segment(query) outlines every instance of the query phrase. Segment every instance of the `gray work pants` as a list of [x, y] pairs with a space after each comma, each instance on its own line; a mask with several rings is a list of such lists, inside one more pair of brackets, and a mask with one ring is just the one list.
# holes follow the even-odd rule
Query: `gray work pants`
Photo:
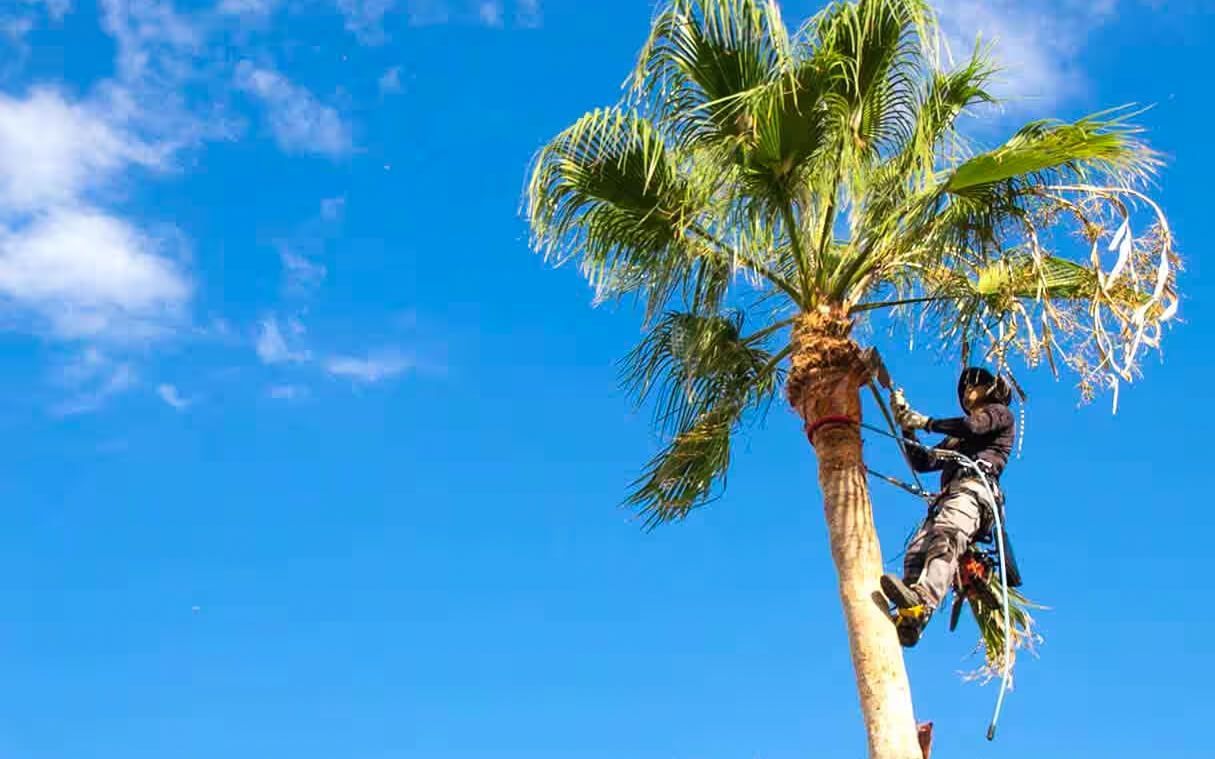
[[986, 509], [995, 508], [982, 483], [976, 479], [970, 478], [951, 484], [934, 505], [928, 517], [909, 543], [904, 560], [904, 581], [919, 590], [927, 606], [935, 610], [949, 591], [957, 569], [959, 559], [982, 528]]

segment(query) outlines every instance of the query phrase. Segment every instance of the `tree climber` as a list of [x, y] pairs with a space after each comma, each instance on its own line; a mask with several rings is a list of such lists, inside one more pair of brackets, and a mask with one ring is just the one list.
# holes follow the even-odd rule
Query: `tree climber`
[[[912, 409], [897, 390], [892, 403], [895, 418], [905, 438], [918, 444], [905, 446], [911, 468], [920, 472], [941, 471], [940, 493], [930, 506], [927, 518], [909, 543], [905, 556], [903, 578], [888, 573], [881, 578], [882, 591], [897, 609], [896, 622], [900, 643], [907, 647], [915, 646], [931, 616], [950, 589], [958, 569], [958, 561], [974, 541], [991, 529], [994, 509], [1002, 507], [1003, 497], [999, 489], [999, 477], [1006, 465], [1014, 443], [1015, 421], [1009, 406], [1012, 394], [1008, 381], [979, 366], [965, 369], [958, 380], [958, 397], [966, 416], [946, 419], [932, 419]], [[953, 451], [974, 460], [983, 470], [992, 489], [991, 495], [976, 472], [935, 451]], [[945, 435], [946, 439], [931, 449], [919, 446], [916, 429]]]

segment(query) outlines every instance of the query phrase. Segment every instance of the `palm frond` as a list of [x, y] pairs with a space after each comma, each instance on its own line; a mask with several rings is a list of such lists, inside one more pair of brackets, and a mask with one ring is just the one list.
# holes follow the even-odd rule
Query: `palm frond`
[[751, 115], [753, 125], [750, 139], [735, 150], [735, 157], [740, 166], [740, 194], [750, 199], [761, 217], [776, 218], [776, 212], [793, 200], [799, 200], [803, 189], [816, 178], [811, 175], [815, 158], [836, 141], [830, 130], [830, 116], [826, 98], [831, 93], [832, 66], [820, 56], [811, 56], [801, 61], [795, 70], [776, 82], [755, 90], [740, 100]]
[[723, 485], [730, 459], [731, 435], [743, 412], [739, 405], [729, 404], [714, 408], [699, 418], [686, 430], [676, 435], [666, 448], [651, 460], [641, 476], [633, 484], [633, 491], [626, 501], [627, 505], [638, 509], [647, 527], [683, 518], [694, 508], [710, 501], [715, 485]]
[[831, 60], [834, 70], [833, 109], [842, 132], [841, 146], [854, 161], [869, 163], [876, 159], [881, 150], [908, 141], [914, 131], [914, 107], [925, 60], [926, 40], [931, 36], [934, 23], [931, 7], [921, 0], [863, 0], [853, 3], [836, 3], [819, 14], [809, 25], [812, 49]]
[[633, 76], [632, 96], [647, 105], [684, 145], [732, 143], [747, 139], [754, 128], [753, 117], [747, 112], [743, 95], [777, 81], [785, 71], [790, 56], [789, 39], [775, 0], [671, 0], [655, 20]]
[[528, 190], [527, 213], [530, 219], [534, 246], [557, 266], [575, 259], [601, 299], [639, 291], [651, 312], [659, 311], [678, 289], [693, 280], [695, 269], [702, 265], [714, 284], [729, 274], [731, 263], [690, 233], [709, 202], [709, 189], [689, 167], [691, 158], [668, 146], [655, 125], [636, 113], [617, 109], [599, 109], [588, 114], [547, 144], [537, 158]]
[[717, 314], [667, 313], [624, 361], [622, 378], [639, 405], [656, 396], [655, 425], [673, 439], [650, 463], [643, 477], [634, 483], [634, 492], [627, 503], [638, 507], [652, 523], [678, 518], [710, 498], [715, 485], [724, 477], [729, 458], [730, 436], [747, 410], [763, 408], [775, 395], [781, 380], [779, 365], [785, 352], [771, 353], [761, 346], [774, 330], [763, 330], [749, 337], [742, 335], [742, 313]]
[[661, 395], [655, 406], [655, 423], [659, 429], [669, 434], [685, 430], [712, 408], [734, 401], [753, 406], [774, 393], [780, 376], [772, 365], [773, 354], [762, 347], [763, 342], [742, 335], [744, 313], [737, 311], [712, 315], [672, 312], [664, 315], [623, 362], [622, 381], [640, 406], [657, 394]]
[[920, 98], [914, 119], [915, 127], [912, 139], [903, 148], [902, 152], [891, 160], [891, 165], [900, 166], [911, 174], [908, 178], [929, 177], [942, 161], [952, 163], [964, 157], [965, 146], [961, 142], [957, 132], [958, 119], [970, 109], [981, 104], [994, 104], [997, 100], [988, 87], [997, 71], [989, 50], [977, 45], [966, 63], [951, 71], [933, 71], [929, 82]]
[[1010, 190], [1027, 189], [1045, 184], [1098, 181], [1103, 183], [1130, 184], [1150, 176], [1159, 164], [1159, 157], [1134, 136], [1140, 131], [1127, 121], [1135, 114], [1125, 108], [1092, 115], [1071, 123], [1036, 121], [1026, 125], [1002, 146], [967, 160], [949, 174], [941, 189], [955, 197], [984, 198]]
[[829, 279], [827, 290], [832, 298], [855, 301], [861, 293], [852, 291], [874, 267], [905, 252], [909, 200], [917, 193], [924, 194], [943, 156], [955, 155], [966, 149], [955, 131], [957, 119], [969, 107], [995, 100], [985, 88], [994, 71], [991, 60], [982, 49], [976, 48], [970, 60], [952, 72], [933, 72], [916, 108], [912, 136], [894, 154], [873, 169], [868, 176], [856, 211], [852, 216], [852, 243]]
[[[1022, 651], [1034, 653], [1043, 640], [1037, 629], [1032, 612], [1046, 608], [1029, 600], [1015, 588], [1008, 588], [1010, 630], [1005, 629], [1003, 603], [1005, 589], [997, 576], [993, 574], [985, 579], [986, 592], [982, 594], [970, 594], [966, 600], [969, 605], [980, 635], [979, 649], [983, 650], [984, 662], [981, 667], [964, 675], [966, 679], [984, 683], [1001, 678], [1006, 670], [1011, 674], [1015, 666], [1017, 655]], [[1010, 635], [1012, 646], [1008, 645]]]
[[877, 282], [897, 280], [908, 265], [921, 266], [931, 260], [952, 267], [985, 264], [1007, 251], [1031, 244], [1041, 230], [1053, 227], [1065, 205], [1048, 189], [1064, 183], [1101, 182], [1096, 186], [1120, 193], [1150, 175], [1158, 165], [1158, 155], [1134, 136], [1139, 132], [1122, 109], [1066, 123], [1033, 122], [1000, 147], [969, 159], [946, 174], [933, 186], [911, 193], [891, 211], [887, 211], [864, 233], [871, 236], [844, 276], [837, 279], [836, 294], [848, 302], [854, 302]]
[[[1026, 232], [1017, 248], [979, 257], [966, 250], [917, 267], [910, 273], [914, 288], [905, 289], [903, 294], [923, 297], [927, 311], [939, 326], [943, 345], [980, 349], [987, 358], [1002, 364], [1016, 353], [1032, 367], [1045, 359], [1056, 373], [1065, 366], [1077, 372], [1083, 399], [1090, 399], [1102, 387], [1117, 390], [1119, 382], [1134, 380], [1145, 350], [1159, 349], [1163, 330], [1178, 312], [1177, 277], [1180, 266], [1166, 218], [1156, 205], [1134, 189], [1079, 186], [1047, 186], [1042, 189], [1043, 206], [1024, 220]], [[1036, 230], [1049, 225], [1059, 227], [1072, 223], [1078, 241], [1089, 249], [1088, 261], [1079, 261], [1051, 251]], [[1136, 207], [1150, 211], [1143, 233], [1136, 235], [1133, 226]]]

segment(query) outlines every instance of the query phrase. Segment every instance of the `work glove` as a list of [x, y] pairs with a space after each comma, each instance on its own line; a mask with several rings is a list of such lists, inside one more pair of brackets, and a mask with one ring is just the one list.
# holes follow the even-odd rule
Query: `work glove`
[[896, 389], [892, 395], [891, 406], [896, 423], [904, 430], [916, 430], [925, 429], [931, 421], [929, 417], [918, 412], [911, 408], [907, 402], [901, 389]]

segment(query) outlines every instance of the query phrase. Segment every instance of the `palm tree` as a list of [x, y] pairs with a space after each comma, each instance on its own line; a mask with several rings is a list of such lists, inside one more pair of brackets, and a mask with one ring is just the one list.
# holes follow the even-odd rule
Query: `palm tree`
[[[628, 499], [651, 525], [679, 519], [720, 492], [729, 463], [732, 433], [764, 411], [780, 390], [813, 434], [824, 507], [871, 758], [906, 759], [920, 756], [908, 680], [893, 627], [871, 597], [882, 569], [857, 426], [816, 424], [825, 417], [861, 418], [861, 391], [870, 378], [853, 328], [883, 313], [914, 330], [929, 330], [946, 351], [1005, 367], [1009, 358], [1076, 371], [1084, 396], [1135, 377], [1141, 354], [1159, 344], [1162, 325], [1176, 313], [1175, 254], [1165, 217], [1140, 188], [1160, 164], [1121, 109], [1070, 122], [1032, 121], [992, 150], [978, 151], [958, 132], [959, 117], [995, 102], [987, 89], [994, 73], [988, 51], [978, 46], [960, 66], [945, 63], [934, 17], [925, 0], [863, 0], [833, 3], [791, 34], [774, 0], [664, 0], [621, 104], [587, 113], [541, 149], [532, 168], [526, 203], [535, 248], [555, 264], [577, 261], [600, 301], [633, 296], [645, 306], [647, 333], [626, 361], [625, 381], [640, 401], [655, 400], [655, 423], [669, 442], [647, 466]], [[1131, 235], [1130, 221], [1140, 212], [1149, 215], [1143, 234]]]

